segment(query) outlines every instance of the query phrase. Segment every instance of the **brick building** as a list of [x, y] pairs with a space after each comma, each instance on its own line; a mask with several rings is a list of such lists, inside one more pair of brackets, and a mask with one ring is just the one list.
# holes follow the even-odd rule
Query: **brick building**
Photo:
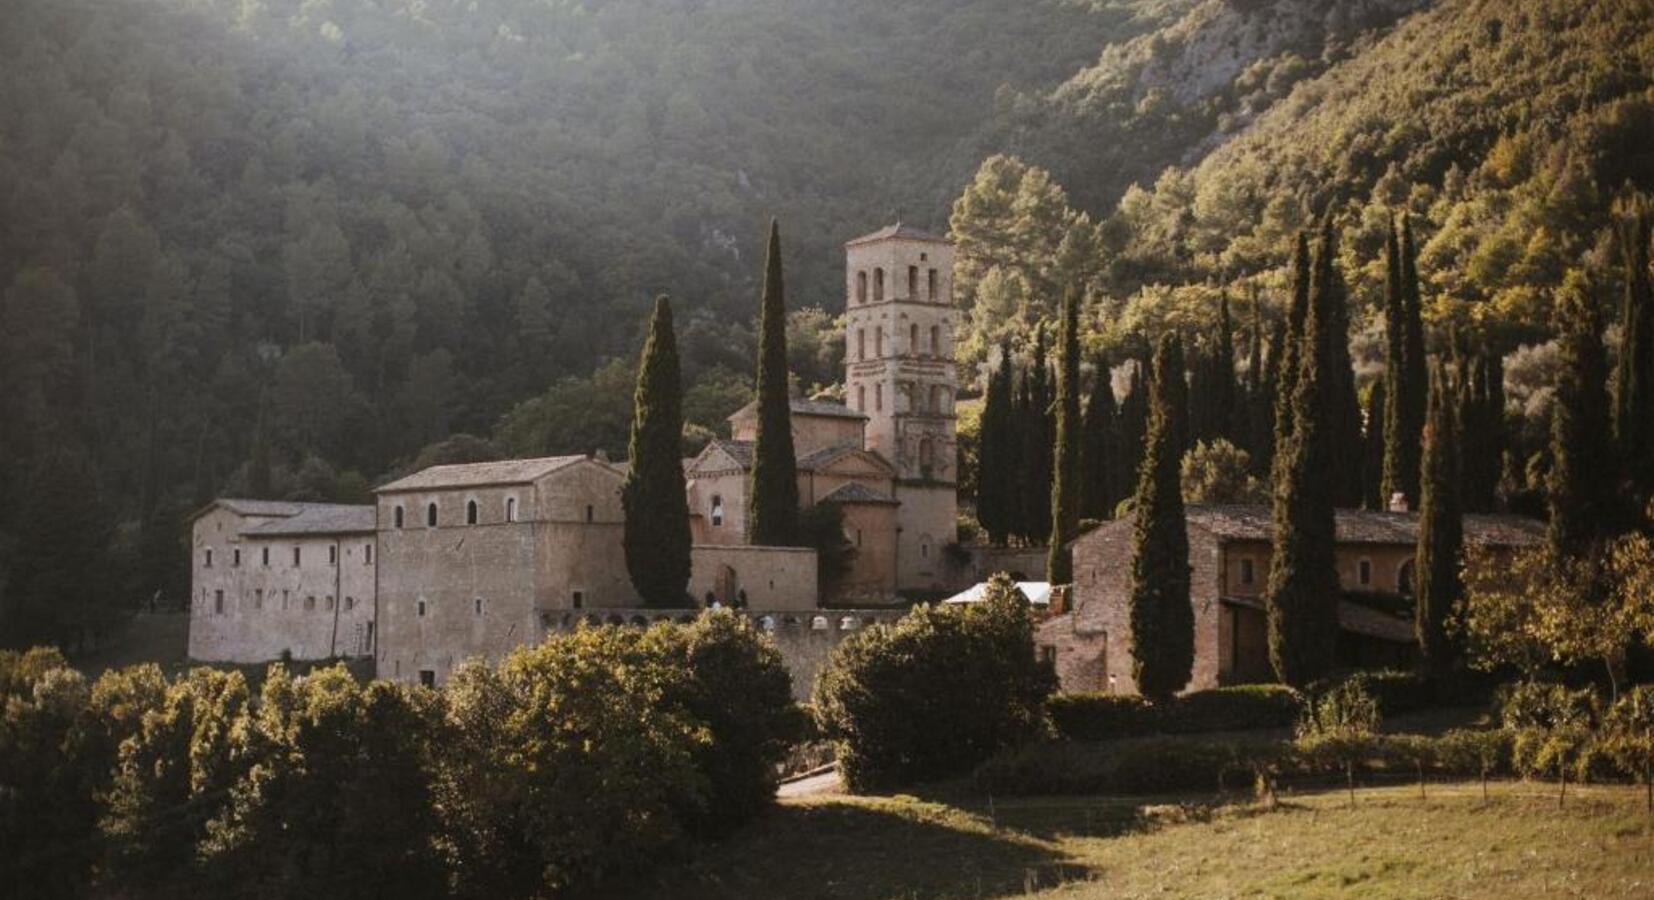
[[[1191, 598], [1195, 615], [1195, 657], [1189, 690], [1271, 680], [1263, 599], [1270, 563], [1272, 520], [1267, 506], [1191, 506], [1186, 511], [1190, 550]], [[1130, 573], [1133, 520], [1121, 519], [1099, 526], [1073, 542], [1074, 579], [1068, 607], [1041, 624], [1036, 637], [1041, 654], [1054, 661], [1063, 691], [1136, 694], [1130, 651]], [[1341, 662], [1350, 666], [1405, 665], [1415, 652], [1411, 604], [1417, 514], [1340, 509], [1336, 514], [1336, 561], [1343, 594], [1338, 600]], [[1524, 517], [1505, 515], [1466, 515], [1464, 523], [1466, 544], [1518, 547], [1544, 540], [1544, 524]]]

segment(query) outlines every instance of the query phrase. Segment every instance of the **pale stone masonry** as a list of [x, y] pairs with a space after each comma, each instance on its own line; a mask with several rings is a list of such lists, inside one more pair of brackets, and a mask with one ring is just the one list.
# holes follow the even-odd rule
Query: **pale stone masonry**
[[[646, 621], [685, 612], [643, 612], [626, 570], [620, 491], [626, 467], [582, 455], [430, 467], [377, 488], [375, 505], [350, 507], [221, 499], [196, 516], [191, 657], [201, 661], [258, 662], [287, 654], [300, 659], [372, 655], [378, 677], [438, 684], [464, 659], [497, 661], [516, 647], [583, 621]], [[730, 416], [730, 438], [714, 440], [684, 464], [693, 544], [689, 602], [742, 607], [779, 635], [805, 691], [828, 646], [904, 597], [942, 596], [1005, 568], [1027, 579], [1043, 572], [1043, 551], [956, 547], [957, 520], [951, 245], [939, 237], [899, 224], [847, 242], [847, 402], [795, 399], [791, 408], [801, 508], [832, 504], [842, 515], [845, 538], [855, 550], [849, 571], [825, 598], [818, 596], [818, 561], [814, 549], [751, 546], [746, 514], [757, 412], [752, 404]]]
[[[1186, 510], [1190, 550], [1191, 598], [1195, 615], [1195, 658], [1188, 690], [1271, 680], [1263, 599], [1270, 565], [1271, 510], [1264, 506], [1190, 506]], [[1054, 662], [1062, 691], [1136, 694], [1130, 643], [1130, 571], [1134, 522], [1128, 518], [1105, 523], [1073, 541], [1074, 577], [1069, 606], [1040, 625], [1036, 637], [1042, 655]], [[1336, 561], [1343, 594], [1339, 602], [1341, 663], [1351, 666], [1382, 666], [1408, 663], [1415, 649], [1412, 620], [1392, 610], [1410, 603], [1414, 579], [1413, 558], [1417, 535], [1417, 514], [1339, 509], [1336, 514]], [[1464, 523], [1467, 543], [1503, 547], [1527, 546], [1544, 539], [1543, 523], [1513, 515], [1466, 515]]]
[[373, 507], [365, 506], [221, 499], [198, 512], [192, 522], [192, 594], [190, 608], [189, 655], [196, 660], [254, 664], [287, 656], [299, 659], [368, 656], [376, 642], [374, 606], [377, 570]]

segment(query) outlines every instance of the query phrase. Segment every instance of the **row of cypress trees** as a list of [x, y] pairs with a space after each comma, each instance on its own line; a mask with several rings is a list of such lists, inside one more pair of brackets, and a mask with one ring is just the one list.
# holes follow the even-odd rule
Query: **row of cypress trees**
[[[691, 534], [681, 451], [683, 426], [680, 369], [670, 301], [664, 296], [658, 297], [638, 370], [629, 447], [630, 467], [621, 490], [625, 516], [623, 543], [629, 577], [646, 605], [658, 607], [693, 605], [686, 591], [691, 572]], [[790, 421], [789, 381], [786, 361], [784, 288], [778, 223], [771, 221], [759, 318], [759, 349], [757, 369], [758, 423], [750, 485], [748, 520], [753, 544], [786, 546], [796, 543], [799, 536], [796, 464]]]

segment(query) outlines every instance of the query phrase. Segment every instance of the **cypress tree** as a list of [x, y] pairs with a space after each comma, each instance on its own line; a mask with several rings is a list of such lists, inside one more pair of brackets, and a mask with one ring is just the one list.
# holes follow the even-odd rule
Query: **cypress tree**
[[1347, 290], [1338, 259], [1338, 236], [1330, 212], [1324, 219], [1315, 261], [1317, 279], [1312, 282], [1312, 304], [1319, 304], [1324, 318], [1327, 368], [1323, 370], [1328, 435], [1331, 442], [1331, 451], [1334, 506], [1342, 508], [1359, 507], [1362, 501], [1362, 417], [1349, 347], [1349, 311]]
[[759, 323], [759, 354], [756, 384], [758, 419], [749, 495], [749, 526], [751, 543], [762, 546], [784, 546], [796, 543], [799, 502], [794, 444], [790, 424], [790, 390], [786, 351], [784, 290], [778, 223], [772, 219], [766, 255], [766, 268]]
[[1141, 360], [1134, 360], [1127, 393], [1120, 406], [1115, 448], [1111, 497], [1122, 498], [1135, 491], [1136, 475], [1143, 457], [1148, 421], [1149, 405]]
[[1277, 404], [1282, 378], [1281, 368], [1284, 349], [1288, 342], [1286, 321], [1279, 318], [1274, 322], [1268, 344], [1268, 355], [1259, 393], [1254, 402], [1256, 407], [1254, 427], [1256, 436], [1257, 451], [1254, 459], [1254, 472], [1261, 478], [1270, 478], [1273, 470], [1273, 463], [1279, 425], [1277, 417]]
[[1260, 296], [1254, 286], [1251, 298], [1251, 311], [1247, 373], [1244, 385], [1244, 401], [1238, 413], [1242, 418], [1236, 428], [1236, 434], [1241, 440], [1240, 446], [1247, 450], [1256, 465], [1263, 444], [1268, 442], [1271, 429], [1267, 427], [1266, 374], [1264, 370], [1264, 338]]
[[1332, 292], [1319, 283], [1315, 291], [1324, 302], [1308, 304], [1298, 348], [1287, 362], [1296, 364], [1297, 374], [1289, 379], [1292, 393], [1290, 407], [1278, 413], [1273, 505], [1272, 555], [1266, 605], [1271, 663], [1280, 681], [1299, 688], [1327, 673], [1334, 666], [1338, 629], [1337, 610], [1339, 587], [1335, 561], [1335, 522], [1331, 470], [1343, 461], [1332, 458], [1334, 443], [1329, 432], [1329, 373], [1336, 355], [1333, 349], [1335, 317], [1327, 300]]
[[1275, 370], [1275, 398], [1274, 415], [1275, 429], [1273, 457], [1278, 460], [1285, 458], [1286, 443], [1291, 437], [1296, 425], [1293, 407], [1295, 400], [1297, 379], [1301, 368], [1300, 353], [1306, 342], [1306, 324], [1309, 316], [1311, 281], [1311, 261], [1307, 234], [1300, 232], [1295, 247], [1292, 265], [1292, 296], [1281, 341], [1272, 351], [1277, 359]]
[[1616, 519], [1614, 468], [1611, 449], [1603, 437], [1610, 432], [1609, 402], [1604, 389], [1607, 379], [1607, 364], [1592, 303], [1591, 288], [1581, 273], [1571, 273], [1559, 296], [1558, 313], [1561, 356], [1553, 411], [1551, 437], [1551, 468], [1548, 481], [1549, 537], [1552, 550], [1562, 555], [1579, 555], [1588, 551], [1603, 534], [1611, 530]]
[[681, 449], [683, 427], [678, 353], [669, 298], [659, 296], [638, 371], [629, 448], [630, 467], [621, 490], [625, 517], [623, 541], [628, 573], [636, 590], [647, 606], [672, 607], [683, 604], [691, 571], [691, 534]]
[[1461, 463], [1461, 506], [1469, 512], [1485, 512], [1493, 510], [1502, 473], [1502, 459], [1504, 451], [1503, 418], [1502, 364], [1497, 354], [1482, 353], [1468, 360], [1459, 393], [1460, 405], [1458, 432]]
[[1082, 517], [1096, 519], [1111, 519], [1118, 495], [1113, 492], [1112, 470], [1115, 464], [1116, 405], [1111, 380], [1111, 375], [1106, 357], [1099, 356], [1096, 365], [1096, 375], [1084, 415], [1084, 439], [1082, 456], [1083, 474]]
[[1198, 341], [1182, 341], [1186, 347], [1186, 380], [1189, 390], [1189, 405], [1186, 418], [1186, 433], [1191, 441], [1211, 440], [1219, 433], [1216, 411], [1211, 401], [1214, 394], [1214, 369], [1212, 358]]
[[1423, 665], [1434, 678], [1448, 674], [1458, 656], [1447, 626], [1464, 593], [1459, 571], [1463, 547], [1463, 526], [1460, 499], [1460, 459], [1454, 402], [1446, 371], [1439, 368], [1430, 388], [1427, 425], [1423, 433], [1420, 514], [1416, 549], [1415, 628]]
[[982, 418], [979, 456], [977, 516], [992, 545], [1005, 546], [1014, 523], [1010, 508], [1013, 500], [1011, 475], [1016, 471], [1016, 434], [1013, 405], [1014, 365], [1008, 345], [1002, 344], [1000, 350], [1000, 365], [989, 377]]
[[1037, 424], [1034, 412], [1033, 383], [1030, 369], [1024, 368], [1015, 382], [1016, 390], [1012, 416], [1017, 467], [1008, 476], [1013, 485], [1009, 502], [1009, 517], [1012, 523], [1011, 534], [1020, 541], [1030, 541], [1034, 530], [1031, 525], [1029, 495], [1037, 490], [1037, 474], [1034, 470], [1037, 457], [1047, 450], [1029, 435]]
[[1387, 321], [1388, 402], [1385, 428], [1387, 437], [1383, 494], [1387, 505], [1394, 493], [1403, 494], [1410, 509], [1416, 509], [1419, 501], [1419, 464], [1422, 432], [1426, 410], [1427, 373], [1423, 332], [1421, 301], [1416, 268], [1416, 254], [1410, 222], [1404, 216], [1400, 240], [1391, 239], [1387, 247], [1387, 316], [1396, 319], [1393, 330]]
[[1134, 679], [1141, 694], [1155, 700], [1165, 700], [1187, 685], [1191, 675], [1194, 652], [1194, 614], [1190, 596], [1189, 549], [1180, 478], [1181, 454], [1176, 435], [1185, 428], [1176, 421], [1185, 415], [1186, 392], [1182, 379], [1183, 363], [1179, 339], [1173, 334], [1161, 338], [1154, 357], [1154, 376], [1151, 382], [1151, 409], [1144, 460], [1140, 469], [1135, 497], [1130, 610], [1131, 648]]
[[1649, 268], [1650, 220], [1647, 214], [1641, 212], [1620, 229], [1621, 254], [1625, 269], [1621, 324], [1622, 343], [1619, 355], [1614, 403], [1614, 436], [1620, 460], [1624, 465], [1633, 497], [1639, 508], [1654, 490], [1654, 289], [1651, 285]]
[[[1406, 303], [1403, 292], [1400, 242], [1393, 217], [1390, 222], [1385, 245], [1385, 330], [1386, 378], [1392, 388], [1399, 388], [1407, 378], [1404, 331], [1406, 314]], [[1384, 412], [1384, 427], [1385, 443], [1379, 492], [1383, 508], [1387, 508], [1393, 495], [1398, 492], [1407, 494], [1407, 454], [1415, 449], [1402, 443], [1401, 437], [1404, 432], [1402, 389], [1391, 389], [1386, 394]]]
[[1236, 378], [1233, 325], [1228, 294], [1224, 290], [1220, 295], [1219, 324], [1211, 365], [1210, 396], [1207, 401], [1213, 411], [1216, 429], [1213, 436], [1226, 438], [1237, 446], [1246, 446], [1244, 405], [1238, 402], [1239, 389]]
[[1082, 448], [1082, 424], [1080, 416], [1080, 362], [1078, 296], [1071, 288], [1064, 297], [1058, 340], [1059, 354], [1055, 393], [1053, 481], [1050, 497], [1050, 523], [1047, 556], [1047, 580], [1053, 584], [1066, 584], [1072, 581], [1071, 558], [1066, 544], [1078, 531], [1080, 493], [1080, 467]]
[[1371, 510], [1382, 510], [1387, 508], [1382, 490], [1382, 474], [1385, 449], [1384, 414], [1387, 390], [1384, 377], [1379, 377], [1371, 386], [1366, 407], [1364, 449], [1362, 464], [1364, 497], [1362, 505]]
[[1049, 534], [1049, 501], [1053, 477], [1053, 419], [1051, 407], [1052, 394], [1043, 323], [1036, 331], [1036, 341], [1029, 370], [1025, 379], [1027, 402], [1025, 409], [1023, 456], [1021, 462], [1027, 469], [1029, 481], [1028, 489], [1023, 495], [1023, 537], [1031, 543], [1041, 540]]

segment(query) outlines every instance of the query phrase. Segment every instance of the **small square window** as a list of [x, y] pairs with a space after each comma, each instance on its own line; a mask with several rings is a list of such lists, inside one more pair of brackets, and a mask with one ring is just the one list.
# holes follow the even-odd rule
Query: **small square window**
[[434, 670], [426, 669], [419, 670], [419, 682], [421, 686], [428, 688], [435, 688], [435, 674]]

